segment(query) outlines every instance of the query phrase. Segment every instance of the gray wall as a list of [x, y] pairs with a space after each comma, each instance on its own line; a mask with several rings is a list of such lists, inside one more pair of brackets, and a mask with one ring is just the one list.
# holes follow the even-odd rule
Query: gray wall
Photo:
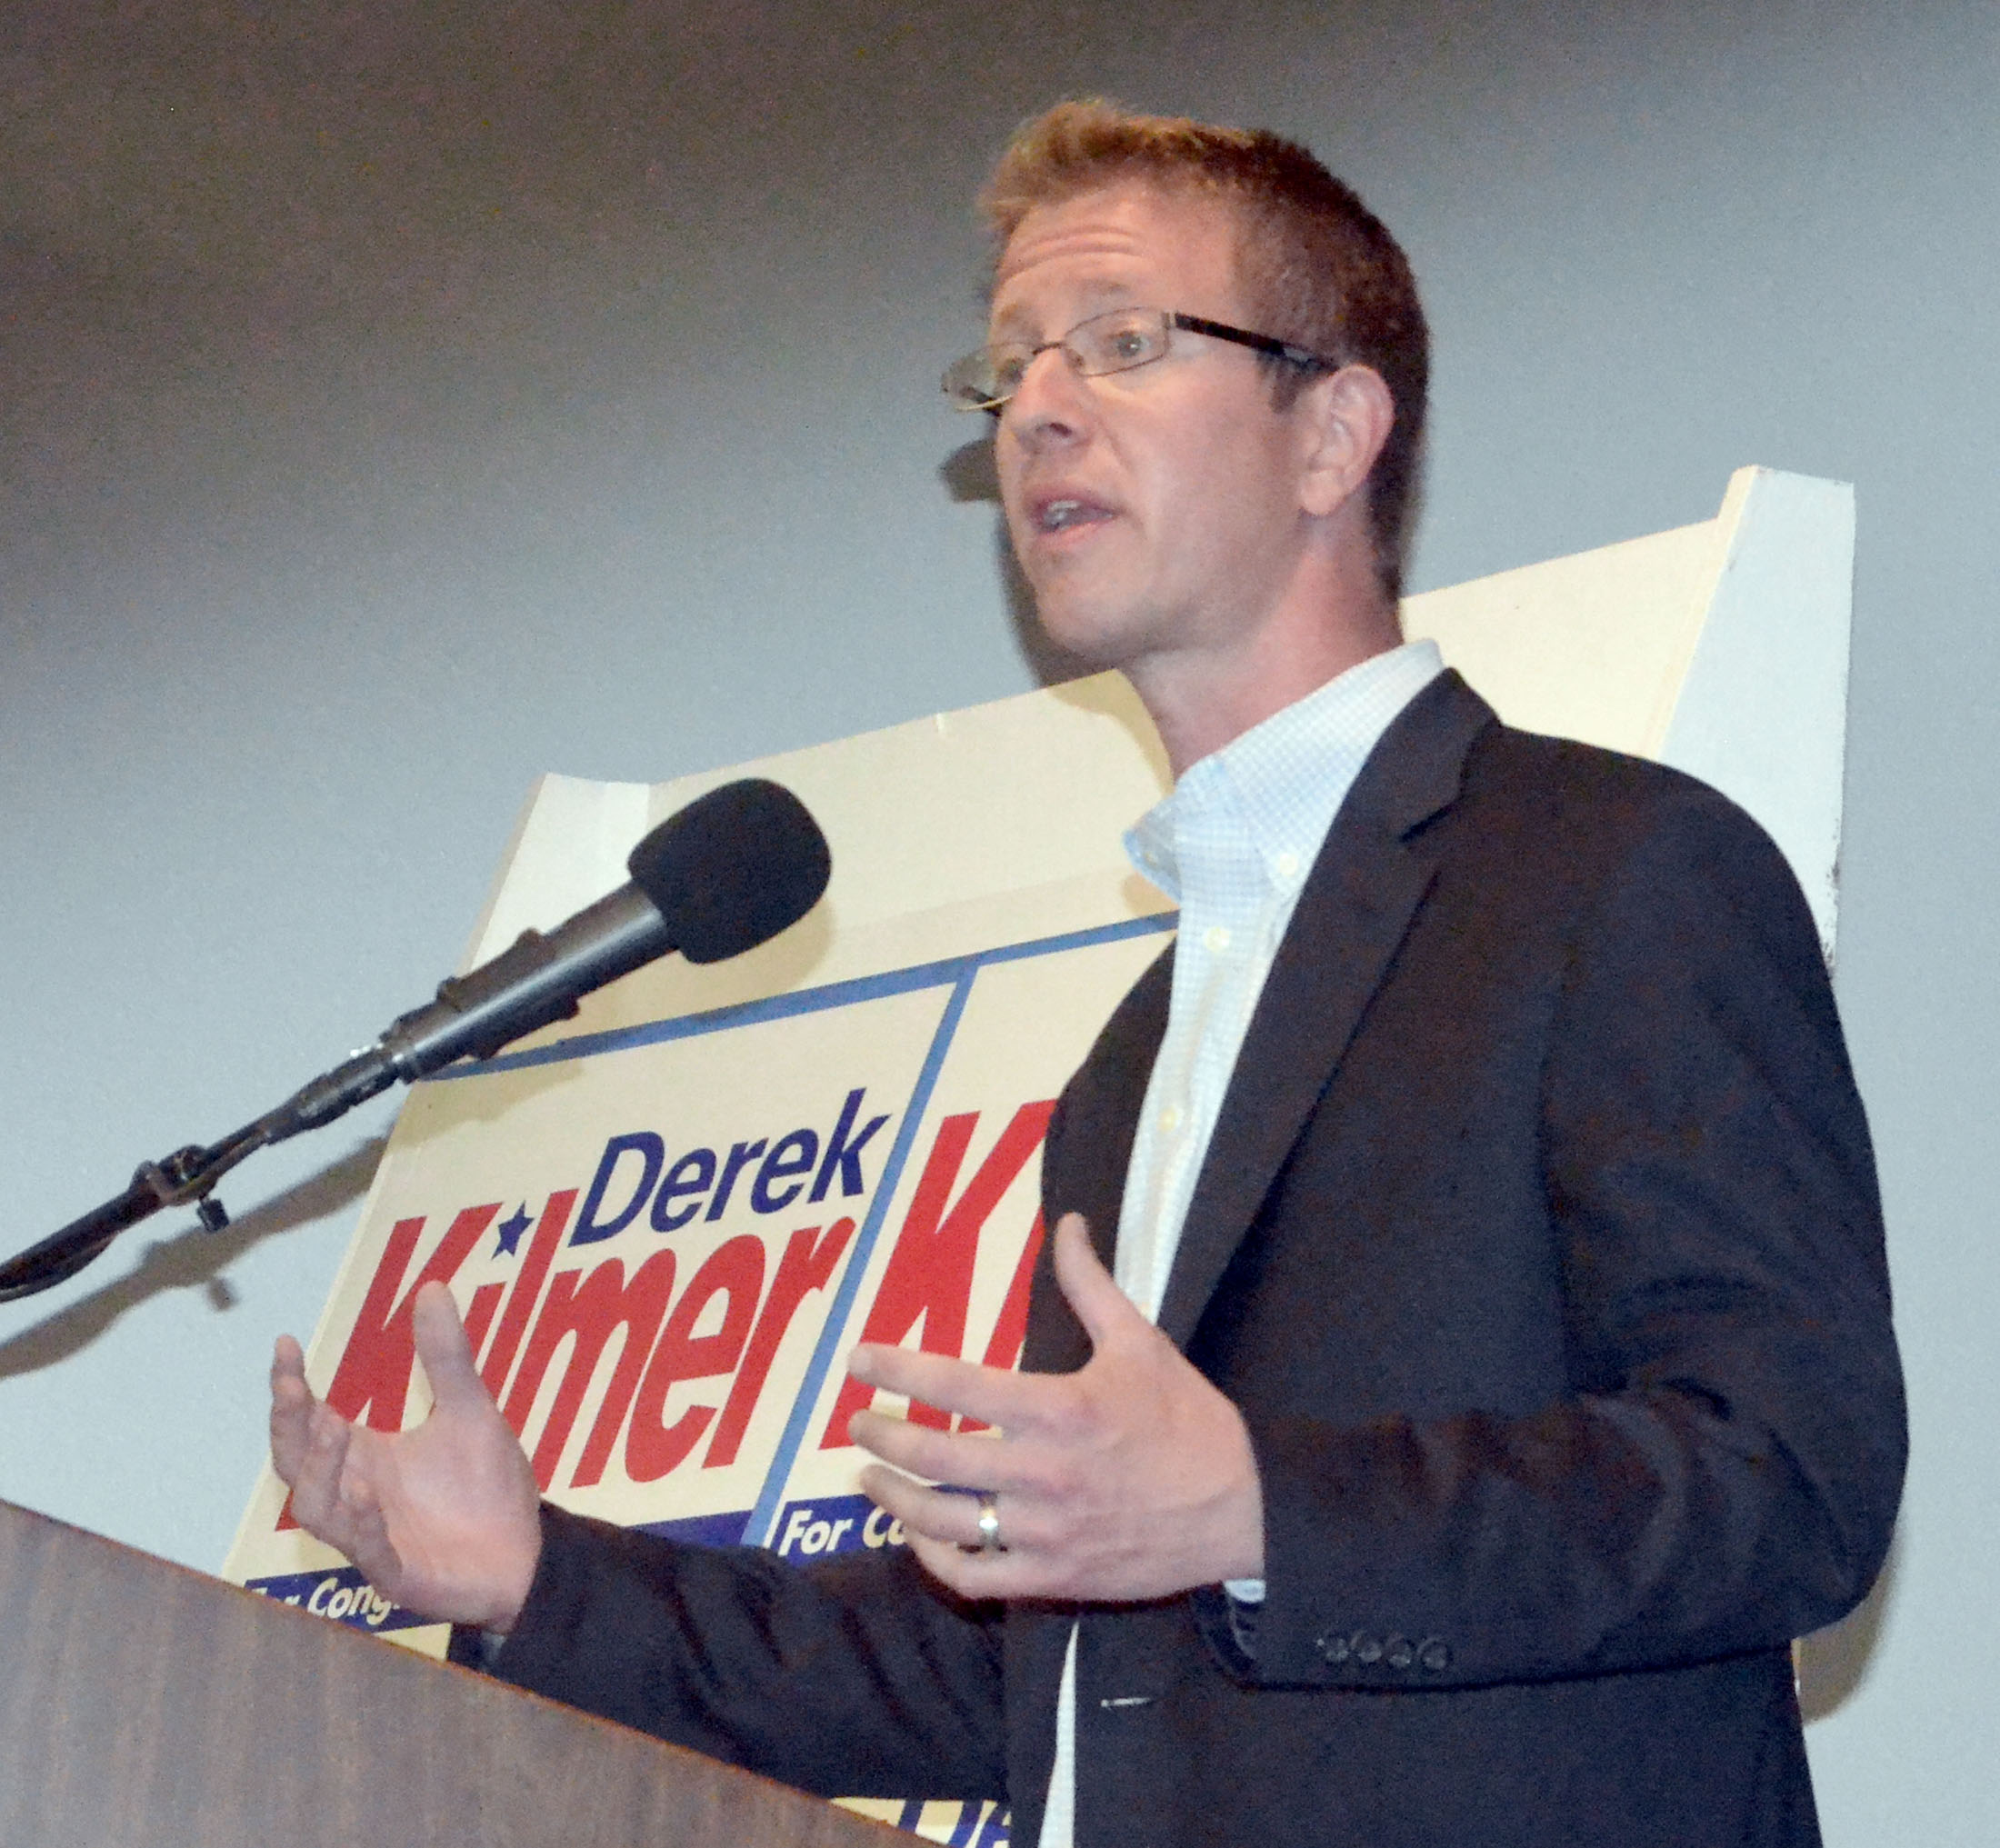
[[[1886, 1594], [1808, 1655], [1809, 1736], [1833, 1843], [1993, 1841], [1995, 1259], [1984, 1210], [1994, 1191], [1995, 669], [2000, 440], [2000, 8], [1963, 4], [1182, 5], [612, 5], [178, 4], [9, 8], [0, 136], [0, 735], [11, 1184], [0, 1249], [23, 1245], [121, 1186], [133, 1163], [241, 1123], [420, 996], [458, 954], [529, 779], [542, 768], [646, 781], [1027, 688], [1035, 661], [1011, 627], [993, 519], [931, 381], [976, 335], [979, 242], [965, 204], [1009, 125], [1065, 90], [1278, 126], [1308, 139], [1400, 229], [1427, 288], [1440, 353], [1435, 469], [1416, 588], [1708, 516], [1733, 466], [1750, 460], [1856, 482], [1860, 516], [1840, 993], [1880, 1145], [1917, 1446], [1906, 1513]], [[271, 1334], [312, 1324], [386, 1118], [378, 1112], [258, 1161], [225, 1191], [240, 1225], [215, 1238], [164, 1215], [57, 1295], [0, 1310], [0, 1493], [197, 1565], [220, 1562], [260, 1455], [262, 1376]]]

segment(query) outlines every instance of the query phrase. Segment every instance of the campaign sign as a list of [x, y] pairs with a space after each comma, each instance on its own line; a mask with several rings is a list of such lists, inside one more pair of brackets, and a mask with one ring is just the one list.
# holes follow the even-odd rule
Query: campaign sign
[[[848, 1418], [877, 1397], [845, 1374], [843, 1356], [859, 1340], [902, 1344], [1002, 1367], [1018, 1364], [1040, 1224], [1040, 1149], [1056, 1095], [1118, 997], [1165, 944], [1172, 917], [1156, 914], [546, 1044], [456, 1068], [415, 1086], [397, 1124], [355, 1246], [307, 1363], [314, 1386], [348, 1420], [389, 1432], [420, 1422], [430, 1400], [414, 1350], [413, 1296], [432, 1277], [452, 1289], [485, 1381], [527, 1453], [543, 1493], [574, 1511], [703, 1543], [763, 1545], [795, 1562], [903, 1544], [899, 1526], [860, 1494]], [[319, 1614], [439, 1653], [446, 1633], [394, 1607], [290, 1519], [282, 1486], [266, 1468], [228, 1572], [239, 1583]], [[1003, 1842], [1005, 1821], [978, 1807], [912, 1803], [866, 1807], [940, 1840]], [[948, 1413], [881, 1394], [885, 1409], [945, 1427]]]

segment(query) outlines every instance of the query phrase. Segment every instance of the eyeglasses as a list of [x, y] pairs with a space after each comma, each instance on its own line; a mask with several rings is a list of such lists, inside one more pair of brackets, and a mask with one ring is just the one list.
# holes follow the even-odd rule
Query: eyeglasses
[[1309, 370], [1337, 371], [1340, 362], [1275, 338], [1193, 315], [1145, 307], [1126, 307], [1095, 315], [1076, 325], [1058, 340], [1040, 343], [1004, 342], [977, 349], [954, 363], [943, 375], [941, 387], [955, 410], [997, 413], [1017, 392], [1029, 365], [1043, 352], [1059, 348], [1077, 375], [1090, 377], [1132, 370], [1163, 359], [1170, 350], [1172, 332], [1178, 330], [1230, 342]]

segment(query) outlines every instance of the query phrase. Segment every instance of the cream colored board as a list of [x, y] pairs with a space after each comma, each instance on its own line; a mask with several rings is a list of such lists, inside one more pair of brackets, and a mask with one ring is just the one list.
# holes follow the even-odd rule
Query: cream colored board
[[[776, 1135], [795, 1120], [825, 1129], [853, 1085], [892, 1116], [869, 1165], [869, 1195], [763, 1221], [746, 1210], [743, 1185], [719, 1224], [694, 1224], [672, 1234], [678, 1292], [725, 1240], [762, 1234], [767, 1284], [799, 1218], [823, 1225], [871, 1212], [883, 1155], [935, 1036], [951, 984], [935, 976], [915, 991], [866, 995], [819, 1011], [424, 1084], [414, 1093], [394, 1132], [371, 1204], [309, 1350], [308, 1374], [325, 1391], [355, 1329], [394, 1221], [421, 1216], [424, 1225], [387, 1300], [402, 1300], [457, 1214], [489, 1201], [535, 1215], [563, 1189], [586, 1198], [609, 1134], [645, 1129], [664, 1138], [669, 1161], [684, 1149]], [[884, 1201], [866, 1280], [842, 1328], [847, 1344], [859, 1336], [942, 1117], [970, 1110], [986, 1119], [953, 1189], [957, 1195], [1018, 1107], [1052, 1099], [1105, 1014], [1165, 939], [1152, 932], [1003, 961], [979, 970], [894, 1197]], [[623, 1354], [622, 1329], [597, 1354], [561, 1449], [545, 1460], [542, 1441], [558, 1390], [572, 1392], [567, 1349], [556, 1346], [525, 1414], [514, 1401], [528, 1347], [517, 1344], [499, 1393], [558, 1502], [626, 1524], [744, 1510], [757, 1503], [835, 1285], [832, 1282], [788, 1327], [733, 1464], [711, 1470], [712, 1454], [685, 1457], [667, 1479], [635, 1483], [624, 1471], [631, 1440], [623, 1434], [595, 1482], [578, 1483], [575, 1470]], [[978, 1231], [978, 1257], [961, 1353], [983, 1358], [1035, 1219], [1037, 1161], [1031, 1159]], [[335, 1556], [297, 1530], [275, 1530], [284, 1493], [266, 1464], [225, 1572], [241, 1583], [331, 1571]], [[583, 1250], [567, 1242], [582, 1207], [573, 1206], [543, 1292], [569, 1274], [579, 1286], [608, 1261], [621, 1287], [664, 1243], [643, 1218]], [[821, 1428], [842, 1378], [832, 1373], [805, 1447], [781, 1486], [818, 1496], [853, 1493], [854, 1453], [823, 1453]], [[482, 1234], [453, 1279], [462, 1311], [484, 1286], [507, 1291], [522, 1271]], [[661, 1427], [729, 1388], [683, 1383], [655, 1411]], [[406, 1426], [428, 1406], [419, 1374], [398, 1410]], [[596, 1218], [615, 1217], [629, 1184], [620, 1172]], [[434, 1647], [436, 1633], [397, 1633], [397, 1640]]]
[[[490, 904], [475, 955], [492, 956], [529, 924], [544, 929], [623, 880], [623, 857], [640, 833], [708, 790], [743, 775], [769, 776], [794, 790], [818, 818], [833, 849], [833, 878], [817, 919], [829, 938], [915, 913], [945, 912], [1037, 886], [1125, 874], [1121, 832], [1168, 786], [1165, 761], [1150, 724], [1122, 676], [1108, 674], [654, 785], [635, 810], [637, 786], [545, 777], [533, 797], [497, 887], [535, 895]], [[822, 970], [786, 971], [788, 986], [826, 979]], [[609, 791], [602, 815], [594, 812], [591, 791]]]
[[1108, 862], [1089, 874], [1037, 885], [968, 897], [938, 907], [850, 924], [823, 907], [768, 944], [728, 962], [696, 968], [675, 957], [665, 958], [584, 999], [576, 1019], [545, 1030], [525, 1045], [611, 1030], [639, 1021], [675, 1018], [983, 951], [1128, 921], [1168, 909], [1165, 896], [1133, 873], [1120, 853], [1115, 864]]
[[[846, 1344], [864, 1337], [868, 1308], [875, 1304], [943, 1123], [972, 1114], [977, 1118], [952, 1195], [958, 1200], [1021, 1106], [1053, 1100], [1086, 1052], [1104, 1016], [1165, 945], [1165, 934], [1151, 934], [985, 966], [977, 973], [883, 1224], [883, 1234], [869, 1255]], [[980, 1231], [961, 1356], [977, 1361], [985, 1354], [1039, 1209], [1039, 1153], [1004, 1193]], [[836, 1372], [822, 1384], [806, 1426], [809, 1433], [785, 1482], [785, 1500], [852, 1493], [860, 1453], [843, 1442], [834, 1415], [845, 1382]], [[905, 1409], [900, 1398], [877, 1393], [875, 1407], [895, 1414]]]
[[1829, 958], [1835, 940], [1855, 518], [1850, 485], [1748, 466], [1734, 473], [1715, 519], [1484, 578], [1405, 601], [1406, 633], [1436, 639], [1444, 654], [1513, 725], [1655, 758], [1703, 778], [1738, 803], [1774, 837], [1802, 884]]
[[[536, 1214], [551, 1195], [565, 1189], [585, 1195], [610, 1134], [645, 1129], [663, 1135], [670, 1158], [692, 1147], [725, 1148], [753, 1134], [834, 1121], [852, 1084], [885, 1100], [909, 1096], [948, 991], [930, 988], [695, 1037], [421, 1085], [411, 1094], [385, 1153], [375, 1187], [398, 1219], [421, 1214], [426, 1221], [395, 1294], [402, 1297], [460, 1210], [494, 1200]], [[578, 1488], [572, 1476], [623, 1346], [619, 1334], [603, 1351], [552, 1478], [551, 1497], [581, 1513], [632, 1523], [752, 1505], [772, 1446], [771, 1409], [762, 1405], [733, 1467], [676, 1471], [665, 1503], [629, 1482], [620, 1444], [599, 1483]], [[752, 1211], [745, 1181], [719, 1221], [700, 1220], [664, 1237], [642, 1217], [623, 1231], [578, 1249], [564, 1238], [551, 1276], [615, 1259], [628, 1278], [655, 1251], [673, 1250], [681, 1285], [724, 1241], [750, 1232], [765, 1237], [767, 1277], [787, 1236], [806, 1221], [823, 1224], [854, 1209], [839, 1199], [768, 1217]], [[237, 1580], [316, 1570], [333, 1555], [298, 1530], [273, 1531], [284, 1491], [267, 1464], [224, 1575]], [[370, 1212], [340, 1274], [307, 1354], [308, 1377], [324, 1392], [357, 1323], [386, 1234], [385, 1214]], [[482, 1284], [511, 1282], [522, 1265], [482, 1237], [480, 1249], [462, 1264], [452, 1284], [463, 1314]], [[561, 1353], [550, 1363], [521, 1429], [532, 1453], [567, 1365]], [[802, 1370], [812, 1331], [804, 1322], [791, 1329], [772, 1376], [781, 1380]], [[429, 1403], [420, 1367], [414, 1370], [402, 1424], [420, 1422]], [[671, 1424], [699, 1389], [682, 1382], [661, 1408], [661, 1423]], [[518, 1347], [498, 1395], [505, 1403], [525, 1355]]]
[[1408, 635], [1435, 639], [1443, 654], [1512, 725], [1645, 756], [1658, 756], [1703, 623], [1707, 603], [1743, 509], [1740, 470], [1716, 519], [1493, 575], [1405, 600], [1402, 617]]
[[[943, 1843], [976, 1844], [992, 1839], [993, 1815], [998, 1804], [971, 1801], [944, 1800], [925, 1802], [908, 1832], [920, 1840]], [[902, 1799], [838, 1798], [834, 1801], [854, 1813], [894, 1826], [901, 1823], [911, 1804]]]
[[1830, 961], [1835, 943], [1855, 514], [1852, 485], [1759, 468], [1739, 472], [1745, 501], [1660, 756], [1724, 790], [1760, 822], [1787, 857], [1805, 893]]
[[[736, 774], [770, 774], [798, 790], [826, 825], [836, 853], [829, 901], [804, 924], [751, 955], [700, 971], [670, 958], [585, 1001], [582, 1015], [537, 1035], [543, 1041], [666, 1017], [1159, 909], [1165, 901], [1128, 872], [1115, 845], [1122, 827], [1166, 785], [1156, 739], [1124, 680], [1106, 675], [649, 788], [545, 776], [525, 806], [467, 961], [484, 960], [529, 924], [552, 925], [620, 881], [625, 854], [646, 825]], [[1513, 723], [1645, 754], [1661, 749], [1745, 801], [1790, 851], [1830, 940], [1852, 496], [1835, 484], [1740, 470], [1716, 519], [1409, 599], [1404, 614], [1412, 634], [1430, 634]], [[1802, 650], [1813, 659], [1812, 698], [1785, 708], [1786, 664]], [[1703, 618], [1717, 588], [1727, 622], [1703, 639]], [[362, 1220], [372, 1225], [391, 1162], [378, 1174]], [[1794, 826], [1765, 794], [1781, 789], [1801, 820]], [[1758, 613], [1781, 602], [1787, 620], [1757, 627]], [[1701, 667], [1685, 699], [1680, 684], [1695, 658]], [[1785, 527], [1780, 544], [1763, 538], [1771, 520]]]
[[461, 969], [472, 968], [495, 954], [528, 927], [547, 930], [625, 882], [625, 859], [649, 825], [653, 792], [647, 784], [601, 782], [547, 774], [538, 779], [518, 819], [481, 916], [472, 934]]

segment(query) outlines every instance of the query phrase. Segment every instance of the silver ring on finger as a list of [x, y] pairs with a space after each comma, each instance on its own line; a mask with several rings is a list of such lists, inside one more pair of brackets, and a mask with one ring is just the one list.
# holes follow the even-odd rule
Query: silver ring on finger
[[983, 1491], [978, 1496], [979, 1513], [976, 1524], [980, 1538], [977, 1546], [966, 1550], [986, 1554], [1003, 1553], [1007, 1550], [1002, 1539], [997, 1505], [997, 1493]]

